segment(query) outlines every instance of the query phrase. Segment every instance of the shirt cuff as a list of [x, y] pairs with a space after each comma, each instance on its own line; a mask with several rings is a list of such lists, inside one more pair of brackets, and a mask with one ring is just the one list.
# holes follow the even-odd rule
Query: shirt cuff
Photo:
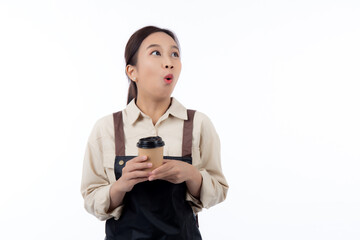
[[97, 217], [101, 220], [105, 220], [109, 219], [113, 217], [117, 220], [119, 219], [123, 209], [124, 205], [121, 205], [112, 210], [113, 211], [108, 212], [108, 210], [110, 206], [110, 189], [112, 185], [113, 184], [108, 184], [110, 185], [105, 186], [98, 191], [102, 191], [103, 192], [98, 194], [101, 196], [104, 196], [104, 198], [100, 200], [96, 212]]
[[203, 206], [200, 200], [196, 198], [187, 190], [186, 195], [186, 201], [188, 201], [190, 205], [191, 206], [194, 213], [196, 214], [201, 211], [202, 211]]
[[202, 203], [203, 207], [207, 208], [207, 210], [210, 206], [210, 204], [213, 200], [213, 194], [215, 190], [214, 188], [214, 184], [212, 182], [212, 178], [209, 173], [205, 170], [200, 170], [200, 172], [202, 176], [202, 184], [200, 192], [200, 200]]

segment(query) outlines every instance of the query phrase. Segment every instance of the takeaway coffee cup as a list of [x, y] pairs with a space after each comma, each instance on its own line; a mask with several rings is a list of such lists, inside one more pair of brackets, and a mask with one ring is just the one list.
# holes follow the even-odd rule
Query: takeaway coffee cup
[[138, 155], [141, 156], [146, 155], [148, 158], [146, 162], [150, 162], [152, 163], [152, 167], [147, 170], [150, 171], [162, 165], [163, 161], [163, 147], [165, 144], [161, 137], [157, 136], [153, 136], [155, 137], [140, 138], [137, 144], [138, 150]]

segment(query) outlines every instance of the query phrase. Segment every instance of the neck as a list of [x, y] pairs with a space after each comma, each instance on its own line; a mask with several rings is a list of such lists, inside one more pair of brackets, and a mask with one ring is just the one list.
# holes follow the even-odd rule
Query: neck
[[160, 117], [166, 112], [169, 107], [171, 103], [171, 97], [160, 100], [149, 99], [143, 96], [138, 94], [137, 98], [136, 99], [136, 104], [141, 111], [152, 119], [153, 124], [155, 125]]

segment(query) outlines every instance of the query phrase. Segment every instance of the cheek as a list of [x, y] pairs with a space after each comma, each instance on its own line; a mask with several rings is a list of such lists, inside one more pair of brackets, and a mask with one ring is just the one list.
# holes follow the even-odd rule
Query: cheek
[[159, 70], [158, 64], [156, 64], [152, 61], [143, 61], [139, 67], [139, 78], [141, 79], [139, 83], [139, 87], [150, 90], [151, 89], [159, 87], [157, 86], [162, 82], [159, 82]]
[[155, 74], [156, 72], [156, 64], [152, 61], [145, 61], [142, 63], [141, 74], [141, 75], [146, 76], [148, 78]]
[[179, 61], [174, 64], [175, 70], [176, 71], [179, 73], [181, 72], [182, 65], [180, 61]]

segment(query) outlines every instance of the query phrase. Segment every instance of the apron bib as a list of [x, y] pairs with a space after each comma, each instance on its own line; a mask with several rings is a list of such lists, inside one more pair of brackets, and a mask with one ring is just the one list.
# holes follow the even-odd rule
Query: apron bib
[[[106, 221], [106, 240], [118, 240], [122, 239], [129, 240], [151, 239], [160, 240], [192, 240], [202, 240], [198, 226], [197, 217], [193, 212], [191, 207], [185, 199], [187, 190], [186, 183], [174, 184], [164, 180], [154, 180], [136, 184], [131, 191], [126, 193], [123, 201], [124, 207], [121, 215], [118, 220], [111, 218]], [[117, 180], [121, 177], [123, 168], [126, 162], [137, 156], [125, 156], [125, 144], [122, 115], [121, 111], [113, 114], [114, 120], [116, 156], [114, 166], [115, 175]], [[182, 157], [168, 156], [164, 156], [164, 159], [169, 159], [183, 161], [192, 165], [191, 148], [192, 150], [192, 135], [194, 110], [187, 110], [189, 119], [184, 121], [182, 152]]]

